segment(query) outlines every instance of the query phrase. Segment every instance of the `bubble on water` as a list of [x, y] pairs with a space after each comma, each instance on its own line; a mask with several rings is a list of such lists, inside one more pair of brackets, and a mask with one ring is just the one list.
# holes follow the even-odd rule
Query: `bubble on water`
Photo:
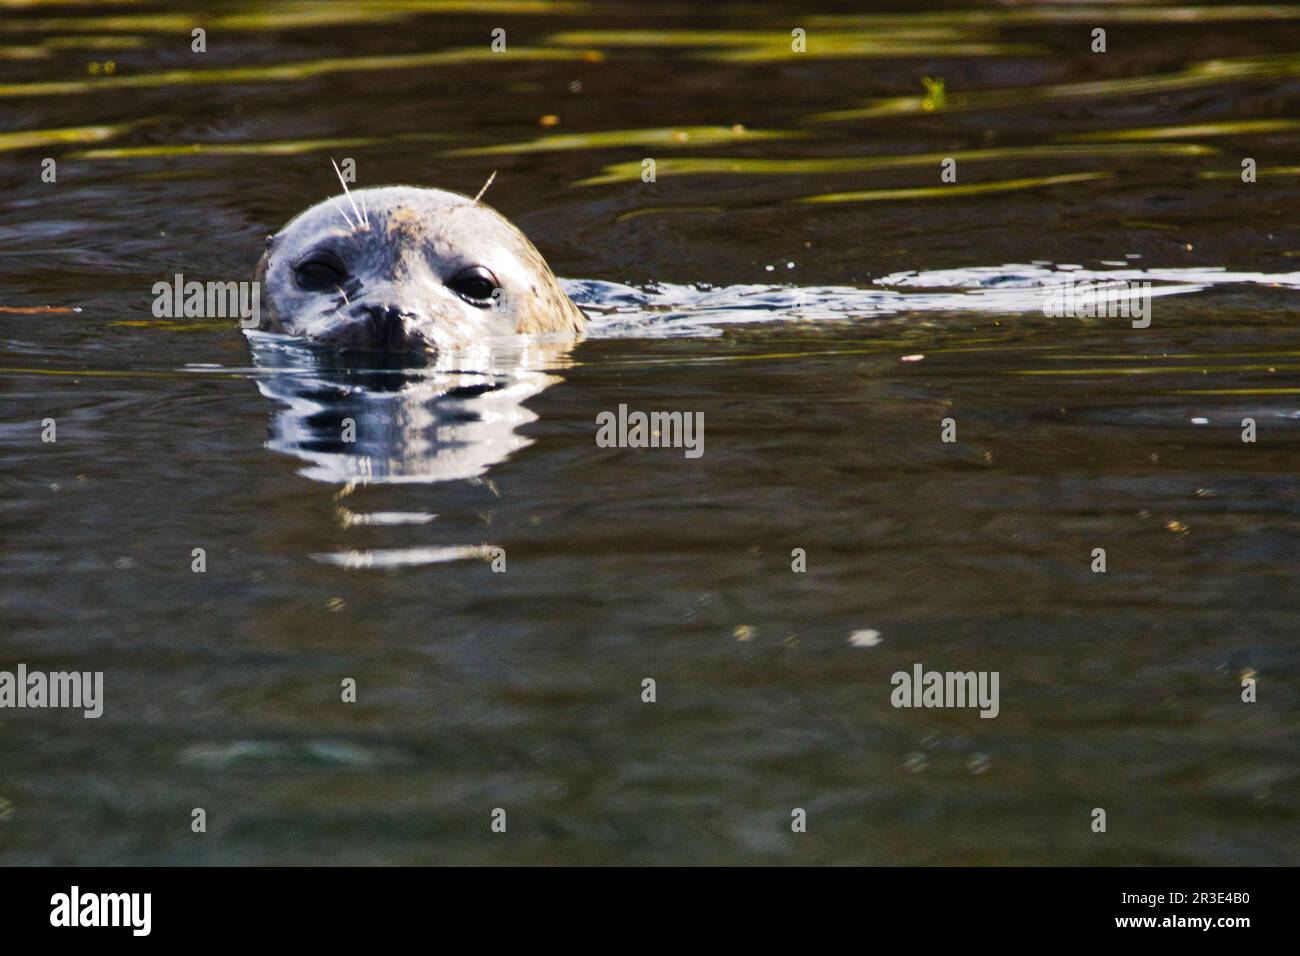
[[319, 563], [334, 565], [350, 569], [393, 568], [425, 565], [477, 559], [486, 560], [491, 557], [491, 547], [486, 545], [458, 545], [438, 547], [433, 546], [389, 549], [357, 550], [329, 553], [313, 553], [308, 556]]
[[879, 631], [872, 629], [864, 629], [853, 631], [848, 640], [851, 647], [873, 647], [878, 646], [881, 642], [881, 637]]

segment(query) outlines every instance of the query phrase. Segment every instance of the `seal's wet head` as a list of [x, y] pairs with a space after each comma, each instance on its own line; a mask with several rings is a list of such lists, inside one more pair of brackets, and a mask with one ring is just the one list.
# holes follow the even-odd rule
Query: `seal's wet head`
[[411, 187], [384, 187], [356, 191], [322, 202], [300, 214], [270, 239], [257, 271], [263, 290], [264, 330], [299, 336], [333, 348], [398, 352], [447, 352], [505, 335], [549, 334], [572, 339], [584, 330], [584, 316], [562, 290], [540, 254], [517, 228], [489, 206], [455, 193]]

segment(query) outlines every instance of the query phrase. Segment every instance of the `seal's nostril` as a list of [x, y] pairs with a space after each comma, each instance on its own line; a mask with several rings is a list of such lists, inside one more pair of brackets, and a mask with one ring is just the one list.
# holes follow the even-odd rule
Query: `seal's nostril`
[[395, 306], [365, 306], [364, 311], [374, 344], [380, 348], [392, 349], [401, 348], [407, 337], [409, 314]]

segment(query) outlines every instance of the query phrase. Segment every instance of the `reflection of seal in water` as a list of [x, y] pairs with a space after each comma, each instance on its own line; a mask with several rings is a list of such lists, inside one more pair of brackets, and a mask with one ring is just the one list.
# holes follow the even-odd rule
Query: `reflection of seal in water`
[[263, 292], [263, 329], [298, 336], [335, 348], [444, 353], [503, 335], [552, 334], [571, 339], [582, 332], [586, 319], [561, 288], [541, 255], [518, 229], [494, 210], [473, 199], [451, 192], [411, 187], [383, 187], [355, 191], [312, 206], [271, 237], [257, 271]]
[[566, 345], [522, 339], [503, 344], [490, 355], [475, 353], [439, 356], [438, 360], [395, 357], [355, 367], [348, 356], [311, 348], [278, 336], [253, 333], [250, 337], [259, 390], [279, 406], [272, 412], [267, 447], [297, 457], [307, 464], [299, 473], [319, 481], [378, 483], [433, 482], [476, 478], [533, 441], [516, 430], [538, 418], [524, 403], [560, 379], [545, 370], [564, 366]]

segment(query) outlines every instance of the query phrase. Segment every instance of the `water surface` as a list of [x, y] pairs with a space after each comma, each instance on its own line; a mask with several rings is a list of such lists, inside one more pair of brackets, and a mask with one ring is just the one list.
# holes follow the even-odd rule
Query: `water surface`
[[[1269, 864], [1297, 862], [1297, 625], [1300, 236], [1300, 6], [1143, 4], [749, 5], [505, 3], [0, 3], [0, 668], [103, 670], [106, 713], [0, 712], [0, 862], [25, 863], [800, 863]], [[351, 157], [363, 185], [405, 182], [473, 192], [497, 169], [488, 200], [523, 227], [594, 316], [592, 336], [574, 349], [537, 348], [423, 369], [355, 369], [214, 319], [154, 319], [150, 288], [161, 279], [250, 279], [265, 235], [336, 188], [329, 160]], [[890, 707], [891, 673], [924, 667], [1001, 673], [1001, 715]], [[1153, 282], [1152, 323], [1043, 315], [1042, 288], [1071, 275]], [[704, 413], [705, 453], [596, 447], [595, 416], [618, 407]], [[1240, 702], [1242, 676], [1258, 679], [1258, 703]], [[508, 810], [508, 834], [489, 832], [494, 807]], [[359, 442], [338, 442], [342, 419], [358, 421]], [[207, 53], [190, 52], [192, 26], [207, 29]], [[789, 832], [794, 807], [808, 810], [808, 833]], [[1089, 51], [1095, 26], [1108, 29], [1108, 53]], [[190, 832], [193, 808], [207, 810], [208, 833]], [[958, 182], [939, 182], [945, 157], [957, 159]], [[1107, 809], [1108, 833], [1089, 830], [1095, 807]], [[57, 160], [57, 183], [40, 181], [42, 158]], [[339, 702], [343, 679], [357, 681], [357, 703]], [[507, 53], [490, 52], [495, 27], [507, 30]]]

